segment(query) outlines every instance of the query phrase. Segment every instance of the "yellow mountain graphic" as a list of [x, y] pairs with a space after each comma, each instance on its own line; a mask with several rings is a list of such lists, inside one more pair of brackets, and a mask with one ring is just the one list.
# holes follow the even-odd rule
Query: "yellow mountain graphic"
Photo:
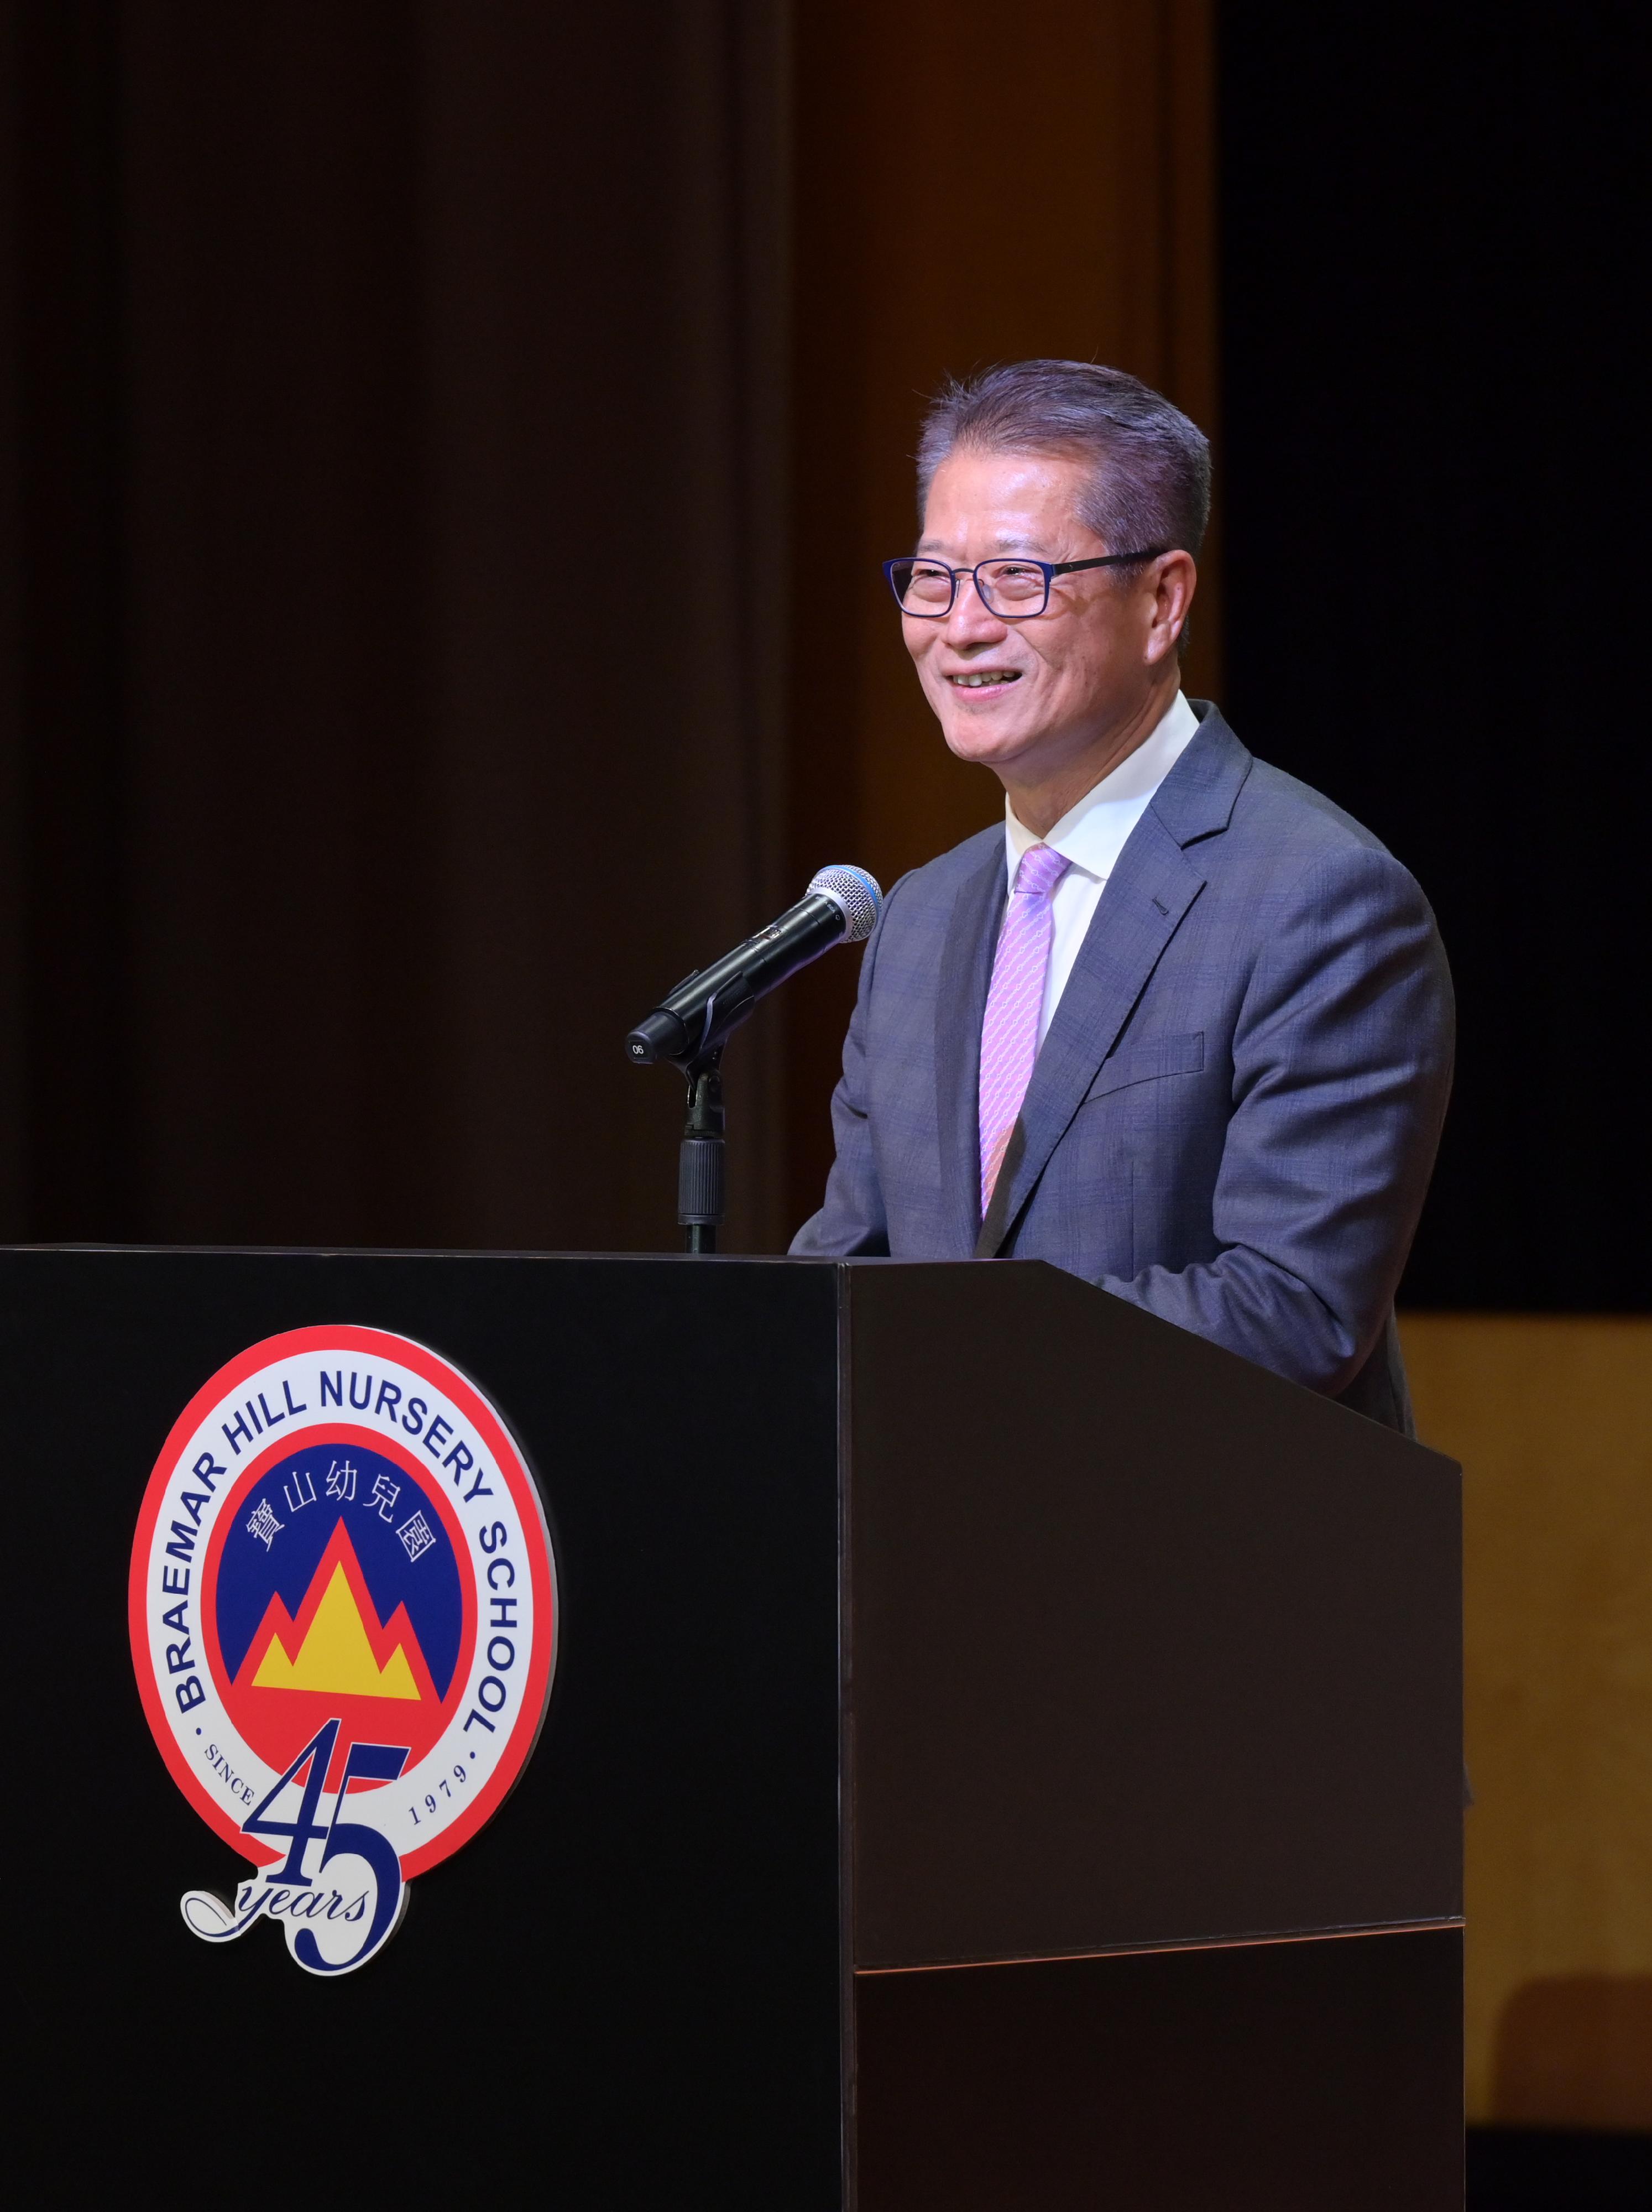
[[254, 1686], [418, 1700], [421, 1697], [402, 1645], [398, 1643], [381, 1671], [376, 1662], [343, 1564], [337, 1564], [295, 1658], [289, 1658], [277, 1635], [273, 1635], [253, 1678]]

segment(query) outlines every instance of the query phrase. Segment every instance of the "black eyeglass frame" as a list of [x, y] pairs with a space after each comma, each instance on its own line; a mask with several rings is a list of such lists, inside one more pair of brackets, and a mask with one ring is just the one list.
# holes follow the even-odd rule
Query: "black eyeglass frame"
[[[945, 619], [956, 604], [960, 577], [970, 576], [983, 605], [999, 619], [1008, 621], [1035, 619], [1047, 612], [1053, 580], [1058, 575], [1090, 569], [1138, 563], [1159, 557], [1174, 548], [1165, 546], [1114, 555], [1054, 563], [1017, 555], [1001, 555], [970, 567], [954, 568], [928, 556], [901, 556], [884, 562], [883, 570], [902, 615], [916, 619]], [[1044, 587], [1043, 598], [1037, 609], [1011, 615], [997, 606], [982, 588], [980, 569], [1008, 562], [1042, 571]], [[951, 593], [945, 607], [931, 611], [911, 609], [905, 603], [893, 572], [897, 568], [921, 563], [948, 572]]]

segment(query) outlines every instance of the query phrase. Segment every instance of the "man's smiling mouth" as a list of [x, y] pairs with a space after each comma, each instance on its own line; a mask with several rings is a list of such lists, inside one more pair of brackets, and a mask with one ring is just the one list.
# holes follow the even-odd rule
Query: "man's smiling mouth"
[[1009, 669], [995, 669], [986, 671], [975, 671], [947, 675], [946, 681], [959, 688], [981, 688], [1019, 681], [1020, 671]]

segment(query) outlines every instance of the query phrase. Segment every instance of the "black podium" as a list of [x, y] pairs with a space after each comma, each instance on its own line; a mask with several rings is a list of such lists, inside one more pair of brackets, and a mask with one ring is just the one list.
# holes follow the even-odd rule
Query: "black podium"
[[[523, 2193], [553, 2206], [971, 2208], [1442, 2208], [1461, 2203], [1461, 1725], [1459, 1490], [1450, 1462], [1042, 1265], [54, 1249], [0, 1255], [15, 1639], [11, 1924], [29, 2162], [53, 2185], [39, 2201], [94, 2202], [137, 2179], [175, 2200], [383, 2204]], [[414, 1882], [405, 1924], [362, 1971], [331, 1984], [298, 1972], [271, 1927], [216, 1949], [184, 1927], [179, 1893], [246, 1871], [175, 1788], [144, 1723], [127, 1644], [126, 1577], [141, 1497], [169, 1427], [209, 1376], [258, 1340], [325, 1323], [396, 1331], [461, 1368], [505, 1415], [538, 1478], [557, 1557], [562, 1636], [545, 1728], [519, 1787], [465, 1849]]]

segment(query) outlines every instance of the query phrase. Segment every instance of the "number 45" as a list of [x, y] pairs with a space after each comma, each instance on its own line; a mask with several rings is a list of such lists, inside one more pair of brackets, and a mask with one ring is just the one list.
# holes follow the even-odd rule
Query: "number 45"
[[[301, 1889], [313, 1886], [302, 1867], [310, 1844], [324, 1841], [318, 1874], [335, 1857], [347, 1853], [365, 1860], [374, 1874], [377, 1893], [374, 1911], [361, 1945], [350, 1959], [335, 1963], [324, 1959], [310, 1928], [289, 1931], [294, 1954], [301, 1965], [315, 1972], [339, 1972], [358, 1966], [369, 1958], [395, 1925], [403, 1887], [399, 1859], [387, 1838], [374, 1827], [340, 1819], [351, 1780], [390, 1781], [402, 1774], [410, 1749], [357, 1742], [349, 1747], [331, 1820], [323, 1826], [316, 1817], [342, 1723], [336, 1717], [324, 1724], [241, 1826], [245, 1835], [289, 1838], [288, 1856], [280, 1870], [265, 1875], [269, 1882]], [[307, 1766], [300, 1808], [292, 1821], [267, 1819], [268, 1809]]]

